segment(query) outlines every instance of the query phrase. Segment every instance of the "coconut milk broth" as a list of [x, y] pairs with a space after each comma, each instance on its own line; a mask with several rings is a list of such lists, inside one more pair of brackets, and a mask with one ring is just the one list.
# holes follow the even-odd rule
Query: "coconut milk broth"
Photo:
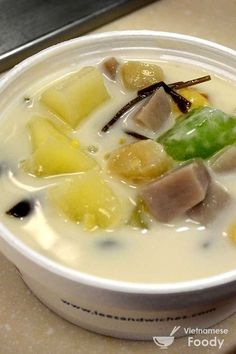
[[[63, 219], [45, 197], [46, 190], [59, 182], [64, 176], [44, 178], [35, 178], [29, 176], [18, 168], [18, 163], [30, 155], [31, 147], [26, 125], [32, 115], [36, 114], [48, 117], [52, 115], [39, 101], [40, 92], [45, 89], [45, 85], [40, 84], [27, 90], [10, 108], [6, 119], [1, 123], [0, 140], [0, 146], [2, 167], [0, 179], [1, 201], [0, 210], [2, 222], [15, 234], [32, 248], [64, 265], [91, 274], [112, 279], [135, 282], [170, 282], [188, 280], [205, 277], [234, 269], [236, 265], [236, 246], [227, 238], [226, 229], [236, 213], [236, 203], [232, 202], [230, 206], [224, 210], [213, 225], [207, 229], [189, 219], [181, 218], [173, 224], [162, 224], [153, 220], [151, 229], [144, 231], [125, 226], [110, 231], [96, 230], [92, 232], [84, 231], [82, 226], [68, 220]], [[79, 140], [82, 146], [95, 145], [99, 151], [93, 155], [102, 167], [106, 166], [105, 154], [118, 147], [120, 138], [124, 136], [121, 130], [121, 123], [116, 124], [107, 134], [99, 134], [102, 127], [114, 114], [118, 109], [129, 101], [135, 94], [126, 92], [120, 83], [115, 84], [104, 76], [105, 81], [112, 99], [108, 101], [81, 124], [74, 134]], [[211, 105], [231, 114], [236, 109], [235, 98], [236, 87], [231, 83], [212, 75], [212, 81], [199, 85], [200, 90], [209, 94]], [[166, 83], [190, 79], [207, 74], [202, 70], [180, 64], [161, 62], [160, 64], [164, 71]], [[112, 185], [115, 192], [120, 198], [127, 213], [131, 213], [136, 194], [136, 188], [120, 182], [116, 179], [106, 175], [106, 180]], [[4, 214], [11, 206], [31, 195], [37, 201], [35, 213], [24, 220], [15, 219]], [[229, 174], [222, 177], [214, 176], [228, 191], [236, 199], [236, 192], [235, 174]], [[125, 136], [127, 143], [136, 141], [131, 137]], [[50, 85], [55, 77], [48, 77], [48, 82]], [[29, 103], [24, 100], [25, 96], [31, 97]], [[128, 124], [127, 115], [124, 122]]]

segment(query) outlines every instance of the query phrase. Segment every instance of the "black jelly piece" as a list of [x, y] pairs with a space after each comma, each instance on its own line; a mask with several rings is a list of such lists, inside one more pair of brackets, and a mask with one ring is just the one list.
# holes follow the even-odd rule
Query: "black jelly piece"
[[110, 249], [114, 249], [120, 247], [120, 242], [119, 244], [116, 240], [112, 239], [104, 239], [106, 240], [102, 240], [97, 243], [98, 247], [105, 250], [106, 248], [106, 250]]
[[207, 249], [209, 248], [211, 244], [210, 241], [206, 241], [202, 244], [202, 248]]
[[32, 213], [33, 209], [33, 204], [31, 200], [22, 200], [6, 212], [6, 214], [12, 216], [16, 218], [24, 218], [28, 216]]
[[0, 162], [0, 176], [3, 175], [7, 168], [6, 165], [7, 164], [3, 161], [4, 162]]

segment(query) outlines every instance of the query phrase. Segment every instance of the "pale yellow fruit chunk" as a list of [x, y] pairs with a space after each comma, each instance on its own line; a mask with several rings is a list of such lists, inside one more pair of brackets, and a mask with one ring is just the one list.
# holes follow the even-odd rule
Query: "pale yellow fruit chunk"
[[228, 235], [232, 241], [236, 244], [236, 222], [234, 222], [230, 227], [228, 231]]
[[158, 65], [152, 64], [136, 61], [128, 61], [122, 65], [121, 71], [123, 82], [126, 88], [132, 90], [136, 90], [136, 91], [151, 85], [157, 82], [162, 81], [164, 77], [162, 69]]
[[39, 146], [35, 151], [30, 158], [23, 163], [24, 170], [30, 174], [40, 177], [45, 177], [54, 175], [88, 171], [96, 166], [96, 161], [82, 150], [78, 147], [74, 146], [74, 142], [72, 140], [67, 142], [56, 138], [52, 136], [44, 143]]
[[57, 82], [42, 93], [41, 99], [43, 103], [47, 105], [49, 109], [57, 114], [67, 123], [74, 128], [94, 110], [100, 106], [105, 101], [109, 98], [109, 95], [103, 81], [103, 76], [97, 68], [93, 67], [85, 67], [77, 73], [71, 75]]
[[48, 119], [43, 117], [38, 116], [34, 116], [29, 122], [28, 125], [30, 133], [32, 145], [33, 145], [33, 149], [36, 150], [41, 144], [45, 143], [48, 139], [48, 138], [53, 137], [59, 140], [65, 141], [69, 142], [69, 138], [66, 135], [67, 131], [65, 129], [65, 134], [58, 130], [56, 126]]
[[97, 227], [105, 229], [114, 227], [121, 221], [122, 211], [121, 203], [114, 193], [110, 186], [108, 184], [97, 171], [90, 171], [76, 176], [75, 176], [49, 191], [49, 198], [55, 206], [61, 210], [66, 217], [74, 221], [83, 223], [85, 229], [91, 230]]
[[52, 176], [54, 175], [87, 171], [97, 166], [96, 161], [80, 147], [78, 140], [74, 140], [63, 134], [47, 119], [40, 117], [34, 117], [28, 124], [33, 148], [33, 152], [30, 158], [22, 163], [22, 168], [28, 173], [35, 176], [42, 177]]
[[134, 183], [138, 183], [148, 181], [161, 175], [173, 166], [173, 161], [166, 153], [161, 145], [151, 140], [145, 140], [139, 142], [127, 145], [119, 148], [111, 153], [108, 162], [108, 168], [111, 174], [118, 176], [122, 179], [127, 180]]

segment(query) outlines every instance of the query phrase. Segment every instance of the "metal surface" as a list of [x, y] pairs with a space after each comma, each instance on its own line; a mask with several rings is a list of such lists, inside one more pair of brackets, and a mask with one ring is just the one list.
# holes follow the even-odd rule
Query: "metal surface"
[[78, 36], [98, 27], [149, 3], [153, 2], [153, 0], [85, 0], [0, 0], [0, 72], [8, 69], [25, 58], [42, 49], [64, 40]]

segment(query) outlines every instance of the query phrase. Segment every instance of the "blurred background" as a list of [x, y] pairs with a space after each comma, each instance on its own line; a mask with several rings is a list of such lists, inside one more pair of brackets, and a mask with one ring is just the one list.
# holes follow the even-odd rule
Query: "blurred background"
[[93, 30], [100, 31], [136, 29], [147, 29], [188, 34], [206, 38], [236, 49], [235, 31], [236, 15], [236, 0], [202, 0], [198, 1], [188, 0], [83, 0], [0, 0], [0, 72], [8, 69], [26, 57], [52, 44], [87, 33]]
[[96, 1], [92, 0], [6, 0], [0, 0], [0, 72], [8, 69], [28, 56], [46, 47], [64, 40], [76, 37], [92, 30], [154, 1], [152, 0], [100, 0]]

